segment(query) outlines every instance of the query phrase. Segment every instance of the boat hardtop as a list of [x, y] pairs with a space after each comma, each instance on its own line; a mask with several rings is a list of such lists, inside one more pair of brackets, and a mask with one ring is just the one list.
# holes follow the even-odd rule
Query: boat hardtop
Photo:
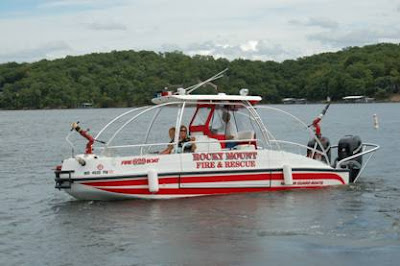
[[257, 103], [261, 101], [262, 97], [258, 96], [238, 95], [228, 95], [225, 93], [219, 93], [216, 95], [186, 95], [174, 94], [153, 98], [152, 101], [155, 104], [159, 104], [173, 102], [177, 102], [200, 103], [206, 103], [204, 102], [216, 103], [227, 102], [225, 103], [244, 102]]

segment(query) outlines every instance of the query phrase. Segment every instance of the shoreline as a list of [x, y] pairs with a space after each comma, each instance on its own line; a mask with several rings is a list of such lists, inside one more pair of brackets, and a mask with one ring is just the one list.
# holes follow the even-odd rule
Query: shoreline
[[[78, 110], [99, 109], [110, 109], [137, 108], [142, 107], [147, 105], [138, 105], [138, 106], [127, 107], [122, 106], [118, 107], [119, 106], [113, 107], [100, 107], [78, 108], [80, 107], [74, 108], [51, 108], [31, 109], [27, 108], [13, 109], [1, 109], [0, 107], [0, 111], [35, 111], [56, 110]], [[400, 103], [400, 94], [398, 100], [386, 100], [370, 102], [352, 102], [336, 101], [332, 101], [331, 104], [363, 104], [361, 105], [368, 104], [385, 104]], [[317, 102], [297, 103], [262, 103], [262, 102], [258, 105], [310, 105], [323, 104], [327, 104], [326, 100], [321, 102]], [[150, 104], [148, 105], [148, 106], [152, 105]]]

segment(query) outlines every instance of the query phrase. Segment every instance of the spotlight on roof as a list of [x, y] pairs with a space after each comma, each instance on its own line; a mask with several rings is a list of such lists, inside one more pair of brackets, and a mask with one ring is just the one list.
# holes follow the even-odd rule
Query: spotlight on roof
[[249, 92], [249, 90], [245, 88], [242, 88], [239, 92], [241, 96], [247, 96]]

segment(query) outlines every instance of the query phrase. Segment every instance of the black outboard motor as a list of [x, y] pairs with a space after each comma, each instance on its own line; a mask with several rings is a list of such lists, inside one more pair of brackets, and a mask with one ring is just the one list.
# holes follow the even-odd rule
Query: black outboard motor
[[[347, 135], [340, 139], [338, 146], [338, 157], [337, 162], [345, 158], [358, 154], [362, 152], [362, 142], [360, 136]], [[341, 167], [346, 168], [350, 170], [349, 178], [350, 177], [349, 182], [353, 183], [358, 174], [362, 167], [362, 156], [359, 156], [342, 164]]]
[[[329, 162], [327, 162], [325, 156], [324, 156], [319, 153], [314, 153], [314, 155], [313, 159], [319, 160], [328, 164], [330, 164], [331, 158], [331, 148], [329, 139], [325, 137], [321, 137], [320, 140], [321, 143], [327, 155]], [[322, 151], [321, 146], [317, 143], [316, 138], [310, 139], [307, 145], [310, 149], [307, 149], [307, 157], [311, 157], [313, 152], [313, 149], [316, 149], [318, 151]]]

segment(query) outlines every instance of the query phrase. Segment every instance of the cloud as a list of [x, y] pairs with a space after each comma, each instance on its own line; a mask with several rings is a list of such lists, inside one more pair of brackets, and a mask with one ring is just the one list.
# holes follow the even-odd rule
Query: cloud
[[308, 25], [311, 26], [317, 26], [323, 28], [333, 29], [338, 27], [339, 25], [337, 22], [326, 18], [310, 18], [308, 22]]
[[44, 8], [60, 7], [71, 6], [84, 5], [91, 4], [95, 1], [87, 0], [46, 0], [39, 4], [39, 7]]
[[[43, 1], [40, 1], [38, 5], [39, 8], [56, 8], [77, 7], [86, 7], [91, 6], [91, 7], [108, 5], [106, 4], [110, 2], [110, 1], [104, 0], [47, 0]], [[114, 0], [116, 1], [112, 1], [113, 2], [121, 2], [119, 1]]]
[[30, 48], [23, 49], [8, 53], [0, 53], [0, 62], [9, 62], [13, 61], [22, 62], [26, 62], [43, 59], [44, 58], [57, 58], [68, 53], [72, 51], [71, 47], [65, 42], [61, 41], [53, 41], [55, 42], [45, 43], [38, 47]]
[[218, 58], [225, 58], [233, 60], [233, 59], [240, 58], [256, 60], [269, 60], [282, 61], [289, 58], [293, 58], [299, 51], [296, 51], [288, 47], [283, 47], [280, 45], [267, 40], [251, 40], [240, 43], [231, 44], [227, 43], [219, 43], [212, 41], [208, 41], [201, 43], [193, 43], [183, 48], [176, 46], [171, 46], [176, 50], [183, 50], [185, 54], [194, 55], [212, 55]]
[[250, 41], [249, 41], [245, 43], [240, 45], [240, 49], [244, 52], [256, 52], [258, 50], [257, 47], [259, 43], [260, 42], [252, 40]]
[[162, 44], [161, 47], [161, 51], [166, 52], [168, 52], [181, 51], [182, 49], [179, 45], [171, 43], [165, 43], [167, 44]]
[[[376, 0], [365, 1], [359, 0], [284, 0], [280, 1], [266, 0], [236, 0], [228, 5], [222, 0], [207, 0], [191, 5], [186, 1], [148, 0], [144, 1], [122, 0], [35, 0], [30, 7], [23, 5], [24, 15], [15, 15], [10, 12], [21, 11], [22, 5], [16, 5], [11, 9], [0, 11], [0, 32], [2, 36], [8, 36], [0, 41], [0, 62], [5, 60], [30, 61], [40, 54], [46, 58], [62, 57], [68, 54], [73, 55], [116, 50], [125, 50], [182, 51], [187, 54], [201, 54], [232, 59], [243, 58], [279, 61], [329, 51], [339, 50], [349, 45], [363, 45], [378, 41], [394, 42], [398, 39], [400, 26], [398, 12], [400, 7], [395, 0], [389, 0], [392, 5]], [[51, 44], [61, 40], [68, 44], [69, 48], [55, 50]], [[43, 51], [48, 46], [49, 52]], [[22, 54], [28, 56], [23, 59]]]
[[304, 21], [296, 19], [289, 20], [289, 24], [293, 25], [297, 25], [313, 27], [318, 27], [328, 29], [333, 29], [338, 28], [339, 25], [340, 24], [335, 21], [327, 18], [323, 18], [311, 17]]
[[400, 41], [400, 29], [395, 29], [385, 30], [369, 28], [363, 28], [361, 29], [354, 29], [331, 31], [327, 31], [319, 33], [309, 35], [308, 38], [310, 40], [317, 41], [324, 44], [331, 45], [335, 47], [342, 47], [355, 46], [389, 41], [394, 42]]
[[115, 31], [113, 30], [122, 31], [126, 31], [127, 29], [127, 28], [124, 24], [111, 21], [107, 21], [109, 22], [91, 22], [83, 24], [89, 29], [94, 30], [98, 30]]

